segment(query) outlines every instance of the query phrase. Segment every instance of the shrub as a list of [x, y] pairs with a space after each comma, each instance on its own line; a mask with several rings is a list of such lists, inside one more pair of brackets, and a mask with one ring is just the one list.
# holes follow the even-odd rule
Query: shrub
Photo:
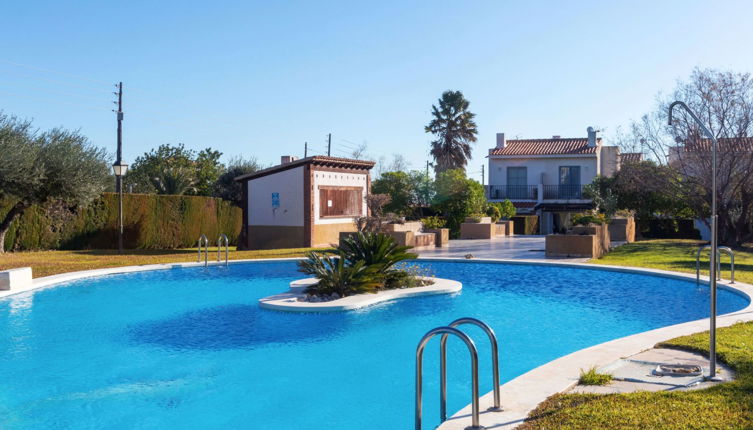
[[584, 385], [599, 385], [597, 386], [605, 385], [612, 381], [613, 377], [611, 374], [598, 373], [596, 367], [592, 367], [588, 370], [584, 372], [581, 368], [579, 380], [579, 384]]
[[305, 260], [299, 262], [299, 269], [303, 272], [314, 276], [318, 279], [318, 283], [306, 289], [306, 293], [314, 295], [330, 295], [334, 293], [342, 297], [354, 294], [376, 291], [380, 284], [375, 275], [375, 268], [367, 266], [362, 260], [354, 264], [347, 264], [345, 259], [340, 256], [333, 257], [323, 256], [316, 252], [310, 252]]
[[419, 282], [410, 272], [395, 265], [403, 261], [417, 258], [416, 254], [406, 252], [411, 247], [401, 246], [390, 236], [380, 233], [360, 233], [344, 238], [341, 244], [334, 252], [335, 256], [325, 256], [316, 252], [309, 253], [307, 259], [299, 262], [299, 271], [315, 276], [320, 282], [306, 289], [307, 294], [318, 296], [330, 296], [334, 293], [341, 297], [359, 293], [376, 292], [381, 289], [411, 286], [417, 286]]
[[499, 208], [496, 204], [492, 203], [487, 207], [486, 211], [486, 215], [492, 218], [492, 222], [497, 222], [501, 217], [501, 213]]
[[500, 211], [500, 218], [506, 220], [507, 220], [513, 217], [517, 214], [517, 210], [513, 203], [508, 199], [504, 200], [506, 201], [496, 203]]
[[587, 226], [591, 224], [603, 225], [609, 222], [605, 214], [601, 213], [581, 213], [573, 216], [572, 221], [573, 225]]
[[431, 217], [422, 218], [421, 221], [424, 229], [439, 229], [444, 228], [446, 224], [446, 220], [440, 217], [436, 216], [429, 216]]
[[462, 169], [453, 169], [438, 173], [435, 183], [436, 191], [434, 207], [447, 221], [447, 225], [453, 237], [458, 237], [460, 225], [469, 214], [482, 212], [487, 205], [483, 186], [476, 181], [466, 178], [465, 173]]
[[469, 214], [466, 218], [471, 222], [478, 223], [480, 223], [482, 220], [486, 215], [482, 213], [473, 213]]

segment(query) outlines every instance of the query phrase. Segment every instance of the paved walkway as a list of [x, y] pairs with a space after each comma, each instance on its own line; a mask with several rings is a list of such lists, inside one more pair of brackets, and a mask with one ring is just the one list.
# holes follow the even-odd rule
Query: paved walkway
[[[489, 240], [478, 239], [474, 240], [451, 240], [448, 247], [422, 249], [417, 251], [420, 257], [464, 258], [469, 253], [475, 258], [530, 260], [546, 260], [545, 251], [545, 236], [510, 236], [500, 237]], [[578, 259], [557, 259], [558, 261], [585, 262], [585, 258]]]

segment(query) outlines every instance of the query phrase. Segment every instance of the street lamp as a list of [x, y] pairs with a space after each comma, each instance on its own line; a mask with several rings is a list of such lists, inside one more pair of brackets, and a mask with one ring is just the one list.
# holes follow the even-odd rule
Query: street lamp
[[675, 106], [682, 107], [698, 125], [702, 131], [712, 142], [712, 186], [711, 231], [711, 244], [710, 267], [709, 271], [710, 279], [711, 300], [710, 309], [710, 346], [709, 351], [710, 359], [709, 379], [715, 379], [716, 375], [716, 333], [717, 301], [717, 276], [716, 271], [717, 267], [716, 263], [718, 258], [718, 237], [717, 226], [718, 222], [717, 207], [717, 154], [718, 146], [716, 138], [713, 134], [684, 102], [680, 101], [675, 101], [669, 107], [668, 125], [672, 126], [672, 113]]
[[122, 177], [127, 173], [128, 165], [119, 160], [112, 165], [114, 174], [116, 177], [116, 187], [118, 191], [118, 198], [119, 202], [118, 213], [118, 226], [119, 230], [118, 241], [118, 252], [123, 253], [123, 200]]

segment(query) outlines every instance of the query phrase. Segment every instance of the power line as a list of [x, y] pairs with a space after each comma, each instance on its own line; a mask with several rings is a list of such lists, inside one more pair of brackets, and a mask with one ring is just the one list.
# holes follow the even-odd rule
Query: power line
[[42, 81], [50, 83], [57, 85], [63, 85], [91, 91], [105, 92], [109, 93], [109, 90], [102, 88], [96, 88], [86, 85], [82, 85], [78, 83], [74, 83], [57, 79], [53, 79], [32, 75], [14, 72], [7, 69], [1, 69], [0, 67], [0, 72], [4, 73], [8, 75], [23, 78], [25, 78]]
[[29, 97], [25, 95], [1, 91], [0, 90], [0, 94], [8, 96], [15, 97], [32, 101], [50, 103], [55, 103], [85, 108], [86, 109], [108, 112], [110, 112], [110, 109], [102, 108], [97, 108], [90, 106], [53, 99], [43, 98]]
[[10, 65], [23, 68], [49, 73], [57, 74], [63, 76], [67, 76], [79, 80], [86, 81], [97, 84], [102, 85], [111, 85], [108, 83], [91, 79], [90, 78], [65, 72], [61, 72], [36, 66], [14, 62], [0, 59], [0, 62]]

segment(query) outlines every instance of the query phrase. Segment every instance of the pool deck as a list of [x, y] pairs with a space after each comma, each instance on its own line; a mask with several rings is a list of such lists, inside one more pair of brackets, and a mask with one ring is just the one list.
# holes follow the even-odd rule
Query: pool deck
[[545, 236], [507, 236], [490, 239], [466, 240], [450, 240], [447, 247], [418, 249], [417, 252], [420, 257], [437, 258], [464, 258], [468, 254], [472, 254], [475, 259], [499, 259], [510, 260], [543, 261], [584, 262], [588, 260], [587, 258], [547, 259], [545, 255]]

